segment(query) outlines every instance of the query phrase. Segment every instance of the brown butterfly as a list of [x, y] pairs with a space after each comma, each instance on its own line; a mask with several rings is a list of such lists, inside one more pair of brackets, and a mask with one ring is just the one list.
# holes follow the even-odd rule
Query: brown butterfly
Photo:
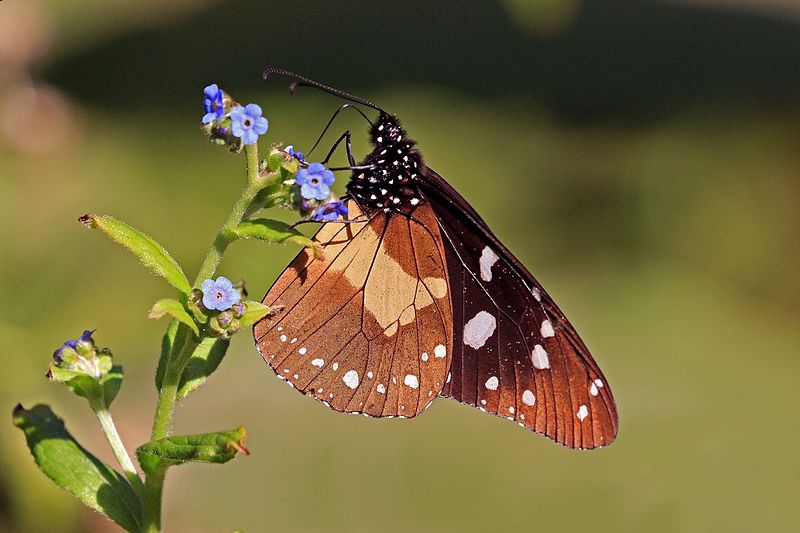
[[269, 290], [262, 303], [283, 309], [255, 324], [254, 335], [259, 352], [280, 378], [337, 411], [377, 417], [415, 417], [438, 396], [445, 396], [514, 421], [567, 447], [589, 449], [611, 444], [617, 435], [618, 419], [612, 393], [599, 367], [563, 313], [529, 272], [495, 236], [474, 209], [444, 179], [423, 163], [422, 156], [395, 117], [365, 100], [279, 69], [269, 69], [264, 75], [280, 74], [380, 112], [369, 133], [374, 149], [354, 170], [347, 187], [348, 221], [324, 223], [313, 239], [321, 245], [324, 257], [318, 260], [304, 250], [295, 258]]

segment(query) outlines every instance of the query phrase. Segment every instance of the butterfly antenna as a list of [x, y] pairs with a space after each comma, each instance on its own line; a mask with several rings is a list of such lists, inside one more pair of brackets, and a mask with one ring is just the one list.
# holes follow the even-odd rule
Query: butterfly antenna
[[350, 108], [356, 111], [372, 126], [372, 122], [359, 108], [354, 106], [351, 104], [344, 104], [338, 108], [331, 117], [316, 141], [312, 147], [307, 153], [309, 156], [319, 144], [338, 115], [342, 110]]
[[389, 114], [381, 108], [375, 104], [365, 99], [358, 97], [346, 92], [315, 81], [283, 69], [270, 67], [265, 70], [262, 74], [262, 78], [266, 80], [273, 75], [280, 75], [288, 77], [294, 80], [289, 89], [292, 95], [298, 86], [306, 86], [315, 88], [355, 103], [362, 104], [378, 111], [384, 114]]

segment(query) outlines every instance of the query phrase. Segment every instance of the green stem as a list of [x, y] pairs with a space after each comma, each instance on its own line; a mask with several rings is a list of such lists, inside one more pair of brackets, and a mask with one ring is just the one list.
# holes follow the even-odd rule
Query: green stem
[[161, 529], [161, 504], [166, 467], [162, 465], [147, 474], [142, 499], [143, 506], [142, 525], [141, 532], [154, 533], [158, 533]]
[[[166, 364], [151, 436], [151, 440], [158, 440], [168, 436], [173, 416], [181, 376], [198, 342], [186, 326], [181, 325]], [[229, 232], [239, 224], [255, 196], [265, 184], [259, 182], [258, 169], [259, 165], [257, 145], [245, 145], [245, 152], [247, 163], [247, 183], [241, 195], [217, 234], [199, 270], [194, 286], [197, 287], [203, 280], [213, 276], [228, 245], [234, 240]], [[154, 533], [160, 531], [161, 501], [166, 471], [166, 467], [160, 467], [146, 475], [143, 498], [143, 531]], [[181, 329], [185, 330], [182, 336]]]
[[257, 145], [245, 145], [245, 152], [247, 160], [247, 184], [241, 196], [220, 229], [199, 270], [194, 286], [198, 286], [202, 281], [213, 276], [228, 245], [234, 240], [230, 236], [229, 231], [234, 228], [241, 222], [245, 212], [262, 186], [258, 181], [258, 158]]
[[130, 484], [137, 494], [141, 494], [143, 485], [135, 466], [128, 453], [121, 439], [113, 421], [111, 414], [106, 408], [100, 408], [95, 411], [105, 435], [114, 454]]
[[168, 359], [164, 373], [155, 416], [153, 428], [151, 434], [151, 440], [156, 440], [164, 438], [168, 435], [177, 398], [177, 393], [183, 371], [199, 341], [185, 325], [181, 324], [175, 338], [173, 350]]

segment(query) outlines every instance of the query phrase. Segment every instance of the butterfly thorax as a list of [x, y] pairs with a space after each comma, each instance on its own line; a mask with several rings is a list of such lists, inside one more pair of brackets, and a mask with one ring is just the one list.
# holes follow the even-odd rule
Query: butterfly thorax
[[397, 119], [387, 114], [381, 114], [377, 122], [372, 126], [370, 134], [374, 149], [359, 166], [371, 168], [354, 172], [347, 186], [348, 193], [366, 212], [385, 211], [395, 211], [407, 214], [412, 212], [421, 200], [417, 186], [422, 161], [421, 156], [414, 147], [416, 143], [409, 138]]

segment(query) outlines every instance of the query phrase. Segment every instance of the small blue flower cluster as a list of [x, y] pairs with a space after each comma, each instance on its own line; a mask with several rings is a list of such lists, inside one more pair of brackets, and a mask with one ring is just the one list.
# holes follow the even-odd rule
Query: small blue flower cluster
[[321, 163], [312, 163], [306, 168], [302, 168], [297, 171], [295, 179], [297, 184], [301, 187], [300, 191], [303, 198], [310, 200], [324, 200], [330, 195], [330, 185], [334, 184], [335, 178], [333, 172], [329, 170]]
[[348, 216], [348, 208], [342, 201], [334, 201], [324, 205], [316, 210], [313, 219], [319, 222], [327, 222], [336, 221], [340, 216], [344, 218]]
[[93, 330], [84, 330], [83, 334], [78, 339], [68, 340], [63, 343], [63, 346], [56, 350], [53, 355], [53, 359], [57, 364], [61, 364], [63, 362], [64, 356], [66, 350], [78, 351], [79, 345], [80, 342], [80, 353], [86, 353], [94, 349], [94, 342], [92, 338]]
[[303, 153], [298, 151], [295, 151], [293, 146], [289, 145], [283, 150], [292, 158], [298, 160], [301, 164], [305, 162], [305, 157]]
[[[98, 350], [92, 336], [95, 330], [84, 330], [81, 336], [76, 339], [65, 341], [61, 347], [54, 351], [53, 358], [55, 368], [88, 376], [96, 380], [100, 379], [110, 371], [112, 366], [110, 351], [106, 348]], [[53, 380], [53, 367], [47, 377]]]
[[[306, 168], [302, 168], [297, 171], [295, 181], [300, 188], [300, 194], [304, 200], [304, 208], [313, 210], [312, 220], [320, 222], [331, 222], [348, 215], [348, 209], [341, 201], [329, 199], [331, 193], [330, 186], [335, 182], [335, 177], [332, 171], [328, 169], [321, 163], [311, 163]], [[297, 158], [297, 153], [292, 150], [290, 154]], [[316, 202], [322, 202], [321, 206]]]
[[228, 278], [221, 276], [216, 279], [218, 280], [206, 279], [201, 284], [202, 297], [203, 305], [210, 310], [225, 311], [239, 303], [241, 296], [240, 292], [236, 289]]
[[[268, 130], [268, 121], [262, 114], [262, 108], [256, 104], [240, 105], [234, 101], [216, 84], [205, 86], [203, 103], [204, 115], [201, 122], [208, 127], [209, 136], [219, 142], [229, 144], [232, 139], [231, 135], [246, 145], [255, 144], [260, 136]], [[284, 150], [290, 159], [296, 159], [302, 167], [295, 173], [295, 182], [299, 189], [300, 206], [303, 211], [312, 211], [311, 219], [326, 223], [348, 215], [347, 207], [341, 202], [331, 198], [331, 186], [335, 180], [334, 174], [321, 163], [306, 164], [306, 156], [289, 145]], [[202, 290], [204, 304], [208, 309], [224, 310], [205, 300], [209, 293], [204, 286]], [[241, 146], [237, 140], [233, 145], [235, 149]], [[218, 281], [206, 280], [209, 284]], [[233, 302], [223, 309], [229, 309]]]
[[[204, 89], [204, 97], [203, 106], [205, 114], [202, 120], [203, 125], [217, 125], [225, 133], [228, 119], [231, 133], [246, 145], [256, 144], [259, 136], [264, 134], [268, 129], [268, 120], [262, 116], [262, 108], [256, 104], [250, 104], [243, 106], [231, 101], [224, 92], [215, 84], [211, 84]], [[226, 101], [231, 104], [226, 107]]]

